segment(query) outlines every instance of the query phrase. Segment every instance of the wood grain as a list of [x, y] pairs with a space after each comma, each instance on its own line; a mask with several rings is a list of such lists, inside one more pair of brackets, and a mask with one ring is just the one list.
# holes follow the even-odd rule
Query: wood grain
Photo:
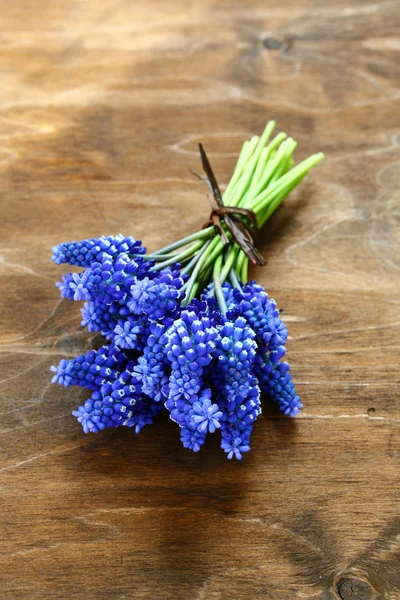
[[[125, 599], [228, 600], [394, 600], [400, 598], [399, 430], [400, 422], [399, 373], [399, 116], [399, 3], [395, 0], [299, 0], [141, 1], [18, 0], [1, 8], [0, 205], [1, 346], [0, 353], [1, 468], [0, 596], [5, 600], [120, 600]], [[85, 397], [84, 391], [49, 386], [49, 365], [86, 350], [93, 341], [80, 327], [78, 305], [59, 299], [54, 283], [66, 271], [49, 262], [51, 246], [62, 241], [121, 231], [143, 239], [150, 250], [198, 228], [208, 214], [203, 186], [188, 172], [199, 167], [196, 143], [203, 141], [220, 183], [228, 182], [241, 143], [273, 118], [299, 142], [298, 158], [320, 150], [328, 156], [265, 228], [260, 249], [268, 264], [253, 273], [277, 301], [290, 328], [289, 355], [305, 408], [298, 420], [286, 420], [267, 406], [254, 431], [252, 451], [241, 463], [228, 463], [214, 439], [197, 455], [181, 448], [175, 426], [165, 417], [138, 437], [124, 429], [85, 436], [70, 413]]]

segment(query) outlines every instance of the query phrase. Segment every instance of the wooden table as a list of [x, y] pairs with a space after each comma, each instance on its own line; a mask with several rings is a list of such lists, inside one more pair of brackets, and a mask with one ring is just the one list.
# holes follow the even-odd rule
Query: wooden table
[[[399, 96], [399, 3], [394, 1], [226, 0], [134, 2], [17, 0], [2, 7], [0, 60], [1, 278], [1, 526], [0, 595], [3, 600], [118, 600], [122, 599], [231, 600], [400, 599], [399, 432]], [[50, 262], [51, 246], [62, 241], [121, 232], [142, 238], [150, 250], [196, 230], [208, 214], [205, 188], [188, 171], [199, 167], [197, 141], [203, 141], [220, 182], [228, 182], [241, 142], [260, 131], [271, 117], [299, 142], [298, 159], [319, 150], [327, 156], [264, 229], [260, 249], [269, 263], [253, 273], [276, 300], [290, 329], [288, 354], [305, 412], [295, 420], [283, 418], [266, 405], [253, 433], [252, 450], [241, 462], [227, 462], [215, 438], [197, 455], [181, 448], [176, 427], [166, 416], [138, 436], [124, 428], [86, 436], [70, 412], [86, 397], [84, 390], [50, 386], [49, 365], [86, 351], [93, 339], [81, 328], [77, 304], [60, 300], [54, 284], [66, 270]]]

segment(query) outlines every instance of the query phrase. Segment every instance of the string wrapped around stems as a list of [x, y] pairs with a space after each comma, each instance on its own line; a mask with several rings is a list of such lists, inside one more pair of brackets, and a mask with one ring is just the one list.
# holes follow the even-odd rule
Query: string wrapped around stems
[[238, 245], [253, 264], [261, 266], [265, 264], [261, 255], [255, 247], [255, 236], [250, 228], [240, 217], [244, 216], [250, 221], [254, 228], [256, 233], [258, 232], [258, 227], [255, 213], [251, 210], [246, 208], [225, 206], [222, 197], [220, 190], [213, 171], [201, 142], [199, 146], [202, 163], [206, 176], [202, 178], [207, 184], [212, 194], [211, 198], [212, 210], [209, 220], [205, 224], [203, 228], [207, 227], [212, 224], [221, 237], [223, 244], [228, 244], [228, 239], [221, 223], [221, 218], [231, 234], [234, 242]]

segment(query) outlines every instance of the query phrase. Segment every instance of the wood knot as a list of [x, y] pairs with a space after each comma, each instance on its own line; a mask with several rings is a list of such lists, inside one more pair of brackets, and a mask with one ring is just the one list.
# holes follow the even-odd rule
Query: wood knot
[[374, 590], [368, 582], [355, 576], [349, 575], [350, 576], [345, 576], [340, 579], [337, 584], [337, 591], [338, 597], [342, 600], [373, 600], [375, 596]]
[[266, 49], [271, 50], [277, 50], [283, 47], [285, 42], [281, 39], [272, 37], [265, 37], [263, 41], [263, 45]]

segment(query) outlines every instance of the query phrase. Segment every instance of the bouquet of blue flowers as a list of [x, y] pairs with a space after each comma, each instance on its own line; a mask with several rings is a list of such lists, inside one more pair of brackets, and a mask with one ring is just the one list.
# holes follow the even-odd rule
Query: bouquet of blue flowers
[[162, 411], [168, 411], [171, 419], [178, 425], [183, 446], [197, 452], [204, 443], [208, 434], [220, 431], [222, 448], [229, 458], [242, 459], [242, 454], [250, 450], [250, 437], [254, 423], [261, 412], [260, 395], [264, 394], [276, 404], [284, 415], [294, 416], [303, 408], [292, 381], [289, 364], [283, 360], [288, 332], [280, 317], [275, 303], [255, 281], [248, 282], [248, 263], [262, 264], [262, 258], [255, 246], [255, 235], [290, 192], [324, 156], [319, 152], [296, 166], [292, 155], [297, 143], [282, 133], [269, 141], [275, 123], [270, 122], [262, 135], [245, 142], [231, 179], [222, 196], [204, 150], [200, 148], [206, 182], [211, 190], [212, 214], [203, 229], [149, 255], [140, 241], [121, 235], [95, 238], [61, 244], [53, 248], [53, 259], [57, 264], [66, 263], [84, 270], [64, 276], [58, 285], [62, 297], [85, 302], [82, 312], [82, 325], [104, 337], [104, 345], [72, 360], [62, 359], [57, 367], [53, 366], [53, 383], [82, 386], [91, 390], [91, 397], [73, 413], [81, 424], [85, 433], [121, 426], [133, 427], [137, 434]]

